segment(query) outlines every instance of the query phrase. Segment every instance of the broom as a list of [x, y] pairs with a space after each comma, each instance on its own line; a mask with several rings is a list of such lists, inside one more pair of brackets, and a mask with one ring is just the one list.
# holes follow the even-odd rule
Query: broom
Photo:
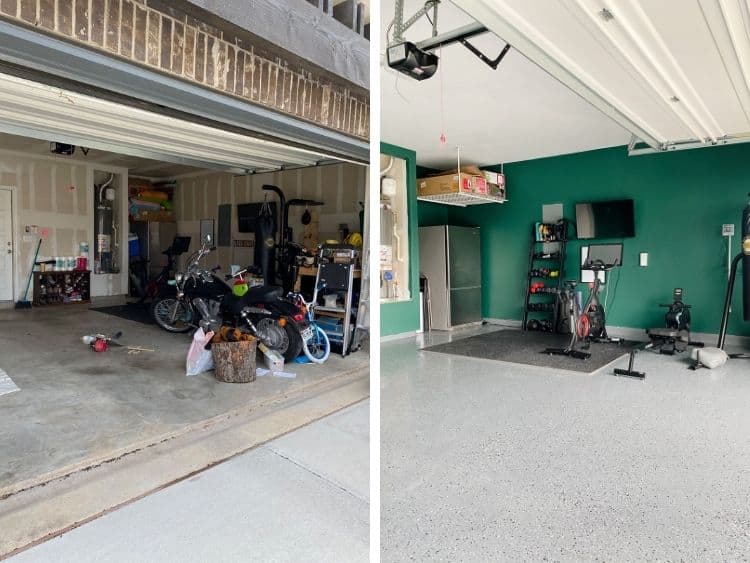
[[36, 262], [40, 248], [42, 243], [42, 239], [40, 238], [35, 252], [33, 260], [31, 264], [30, 270], [24, 294], [23, 299], [16, 302], [15, 309], [27, 309], [32, 307], [31, 302], [27, 299], [30, 286]]

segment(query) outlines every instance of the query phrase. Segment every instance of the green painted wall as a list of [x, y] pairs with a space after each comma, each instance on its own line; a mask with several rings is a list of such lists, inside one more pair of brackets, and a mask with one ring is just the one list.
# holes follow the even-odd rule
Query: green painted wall
[[[431, 226], [447, 224], [449, 219], [449, 206], [426, 202], [424, 201], [418, 201], [418, 226]], [[418, 233], [415, 234], [418, 238]]]
[[387, 303], [381, 304], [381, 335], [386, 336], [416, 331], [419, 327], [419, 260], [416, 187], [416, 152], [407, 149], [381, 142], [381, 153], [404, 159], [407, 164], [408, 219], [410, 269], [410, 291], [411, 299], [394, 303]]
[[[721, 235], [721, 224], [734, 223], [739, 234], [742, 211], [750, 191], [750, 144], [728, 146], [628, 157], [625, 146], [556, 157], [506, 164], [509, 202], [502, 205], [488, 204], [465, 209], [451, 208], [447, 211], [449, 223], [480, 226], [482, 230], [483, 304], [483, 313], [486, 318], [521, 319], [531, 222], [541, 219], [541, 206], [548, 203], [563, 203], [566, 218], [575, 219], [575, 202], [630, 198], [635, 200], [636, 237], [624, 239], [624, 265], [611, 277], [608, 318], [609, 325], [645, 328], [662, 324], [664, 311], [657, 304], [669, 302], [673, 287], [684, 287], [686, 302], [692, 305], [693, 331], [718, 333], [726, 283], [726, 242]], [[750, 335], [750, 323], [743, 323], [739, 287], [736, 288], [729, 330], [731, 334]], [[565, 278], [577, 278], [580, 241], [569, 243]], [[649, 252], [649, 267], [638, 267], [638, 252]], [[733, 254], [740, 251], [739, 235], [733, 239]], [[425, 208], [428, 220], [433, 220], [434, 212]]]

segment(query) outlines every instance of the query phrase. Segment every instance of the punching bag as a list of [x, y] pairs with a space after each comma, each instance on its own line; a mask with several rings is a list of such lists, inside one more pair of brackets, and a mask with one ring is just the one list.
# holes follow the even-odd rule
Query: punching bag
[[264, 204], [261, 209], [256, 222], [255, 235], [254, 258], [254, 265], [261, 269], [264, 281], [264, 285], [273, 285], [275, 277], [275, 251], [276, 219], [273, 212], [268, 204]]
[[745, 322], [750, 322], [750, 202], [744, 209], [742, 217], [742, 267], [743, 279], [742, 283], [743, 301], [743, 314]]

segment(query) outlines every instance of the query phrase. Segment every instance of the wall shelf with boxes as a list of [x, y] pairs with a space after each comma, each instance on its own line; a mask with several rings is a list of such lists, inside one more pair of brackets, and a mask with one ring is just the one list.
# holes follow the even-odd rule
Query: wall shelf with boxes
[[129, 208], [129, 221], [134, 222], [176, 222], [173, 206], [175, 183], [164, 183], [154, 184], [148, 180], [136, 178], [129, 178], [128, 186]]
[[527, 275], [526, 279], [522, 326], [522, 331], [558, 332], [558, 296], [563, 282], [567, 240], [565, 222], [557, 223], [535, 223], [532, 228]]
[[461, 169], [417, 179], [417, 199], [440, 204], [464, 207], [471, 205], [486, 204], [492, 203], [501, 204], [507, 201], [505, 174], [489, 171], [483, 171], [474, 166], [467, 166], [459, 168]]
[[33, 275], [33, 305], [37, 306], [82, 303], [90, 303], [90, 270], [68, 270], [66, 271], [35, 271]]

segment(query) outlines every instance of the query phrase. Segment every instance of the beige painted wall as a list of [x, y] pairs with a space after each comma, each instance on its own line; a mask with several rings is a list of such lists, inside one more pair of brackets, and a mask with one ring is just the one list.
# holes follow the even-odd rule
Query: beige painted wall
[[15, 188], [15, 214], [14, 237], [15, 247], [14, 286], [15, 299], [19, 299], [23, 292], [37, 242], [37, 236], [25, 234], [24, 229], [25, 225], [36, 225], [49, 229], [49, 236], [43, 241], [40, 251], [41, 256], [76, 255], [79, 241], [87, 241], [89, 234], [88, 195], [85, 166], [64, 162], [7, 155], [0, 153], [0, 185]]
[[[38, 239], [38, 235], [25, 233], [26, 225], [35, 225], [49, 230], [49, 234], [43, 241], [39, 254], [43, 257], [78, 255], [79, 242], [86, 240], [93, 249], [93, 186], [89, 185], [93, 177], [93, 169], [102, 168], [62, 157], [41, 157], [9, 152], [0, 152], [0, 185], [14, 189], [14, 299], [21, 299]], [[113, 295], [123, 293], [120, 277], [128, 278], [125, 273], [117, 276], [116, 284], [110, 280], [101, 287], [100, 294]]]
[[[232, 239], [249, 240], [255, 237], [250, 233], [238, 233], [236, 204], [262, 202], [267, 193], [270, 201], [278, 201], [277, 195], [261, 190], [264, 184], [276, 185], [283, 191], [287, 199], [302, 198], [323, 201], [325, 206], [310, 209], [314, 217], [317, 211], [319, 223], [319, 239], [338, 238], [338, 224], [347, 223], [351, 231], [359, 231], [359, 202], [365, 199], [366, 167], [343, 163], [334, 165], [246, 176], [236, 176], [226, 173], [215, 173], [179, 180], [175, 193], [175, 210], [178, 221], [178, 231], [181, 235], [192, 236], [191, 251], [196, 249], [199, 244], [201, 219], [218, 219], [218, 204], [233, 203], [231, 218], [232, 226]], [[219, 265], [227, 272], [230, 264], [247, 265], [252, 262], [252, 248], [232, 247], [218, 247], [216, 253], [208, 259], [207, 265]], [[289, 224], [293, 228], [295, 240], [302, 242], [303, 230], [301, 218], [305, 208], [290, 208]]]

